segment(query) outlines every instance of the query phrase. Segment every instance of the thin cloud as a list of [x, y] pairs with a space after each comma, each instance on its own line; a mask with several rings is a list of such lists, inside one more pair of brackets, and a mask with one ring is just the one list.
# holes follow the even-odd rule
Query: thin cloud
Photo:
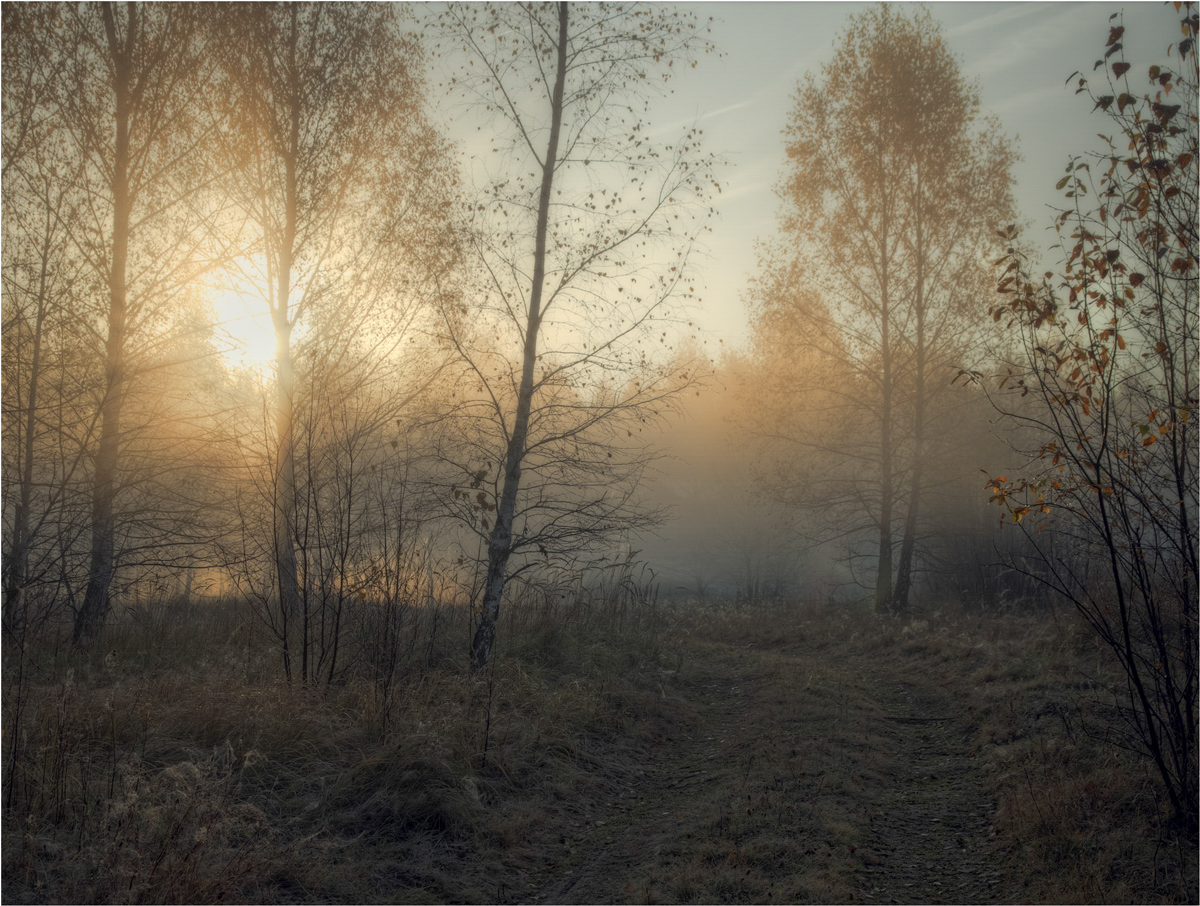
[[1078, 19], [1078, 12], [1070, 7], [1064, 8], [1054, 4], [1055, 13], [1042, 16], [1018, 30], [1006, 30], [1003, 39], [995, 42], [990, 53], [974, 59], [963, 58], [964, 71], [974, 76], [989, 76], [1006, 70], [1013, 71], [1019, 69], [1023, 61], [1033, 59], [1043, 62], [1054, 57], [1054, 49], [1063, 47], [1065, 43], [1064, 35], [1069, 35], [1071, 24]]
[[734, 104], [728, 105], [722, 108], [702, 114], [699, 118], [700, 121], [710, 120], [731, 112], [744, 108], [754, 103], [754, 99], [752, 98]]
[[987, 29], [989, 30], [1001, 25], [1031, 16], [1042, 16], [1047, 8], [1059, 4], [1029, 3], [1018, 3], [1010, 7], [953, 27], [944, 32], [949, 39]]

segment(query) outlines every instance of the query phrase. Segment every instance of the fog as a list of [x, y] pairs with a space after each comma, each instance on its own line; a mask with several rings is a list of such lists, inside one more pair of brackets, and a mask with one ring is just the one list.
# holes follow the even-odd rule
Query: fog
[[[664, 594], [869, 602], [903, 611], [912, 597], [1028, 598], [1039, 538], [1087, 512], [1045, 483], [1071, 433], [1054, 408], [1065, 398], [1098, 399], [1074, 376], [1065, 390], [1046, 384], [1032, 272], [1064, 266], [1071, 232], [1046, 233], [1045, 209], [1084, 195], [1081, 168], [1113, 99], [1056, 71], [1071, 66], [1106, 77], [1165, 64], [1159, 34], [1172, 12], [1135, 6], [1122, 30], [1071, 7], [946, 5], [930, 12], [855, 6], [712, 6], [656, 10], [653, 47], [580, 13], [624, 50], [610, 62], [588, 36], [570, 39], [557, 89], [537, 61], [552, 21], [472, 7], [402, 11], [342, 5], [294, 16], [185, 6], [121, 24], [95, 11], [34, 6], [6, 18], [5, 165], [5, 588], [25, 623], [71, 626], [76, 642], [99, 632], [112, 605], [167, 594], [250, 595], [287, 650], [298, 608], [361, 599], [406, 585], [481, 607], [491, 628], [510, 577], [525, 587], [576, 587], [595, 571], [637, 565]], [[1124, 393], [1105, 397], [1150, 433], [1177, 424]], [[1165, 340], [1134, 324], [1111, 327], [1124, 349], [1161, 349]], [[1096, 354], [1067, 332], [1057, 362]], [[179, 47], [171, 62], [138, 56], [142, 47]], [[1078, 326], [1101, 330], [1100, 310], [1077, 313]], [[1089, 68], [1096, 44], [1121, 57]]]
[[779, 902], [1196, 900], [1199, 537], [1198, 29], [1194, 4], [993, 4], [227, 3], [3, 4], [2, 403], [3, 897], [22, 902]]

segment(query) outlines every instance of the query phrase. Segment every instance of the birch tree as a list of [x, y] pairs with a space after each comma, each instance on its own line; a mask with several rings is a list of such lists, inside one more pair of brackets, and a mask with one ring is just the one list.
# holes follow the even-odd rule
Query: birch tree
[[487, 554], [480, 615], [472, 646], [471, 670], [481, 670], [491, 657], [505, 584], [539, 557], [546, 559], [620, 528], [633, 486], [621, 462], [635, 471], [643, 459], [623, 446], [690, 376], [686, 365], [659, 365], [654, 349], [666, 350], [671, 303], [693, 292], [688, 276], [688, 251], [708, 212], [705, 197], [714, 188], [711, 163], [699, 150], [699, 129], [685, 129], [674, 144], [656, 144], [643, 117], [650, 98], [675, 74], [711, 50], [704, 25], [688, 14], [662, 6], [556, 4], [453, 6], [445, 13], [446, 52], [461, 63], [452, 84], [476, 103], [496, 135], [475, 174], [486, 186], [478, 203], [475, 250], [480, 278], [471, 332], [461, 326], [461, 313], [447, 312], [446, 332], [470, 375], [455, 417], [477, 425], [476, 437], [493, 437], [474, 461], [457, 460], [463, 483], [452, 488], [455, 501], [468, 501]]
[[96, 372], [86, 366], [84, 334], [77, 326], [83, 311], [81, 261], [72, 252], [67, 226], [76, 221], [78, 197], [74, 191], [76, 159], [49, 97], [62, 68], [62, 57], [46, 52], [47, 35], [62, 25], [63, 10], [55, 6], [31, 5], [4, 8], [3, 259], [3, 420], [5, 545], [3, 563], [4, 626], [9, 638], [19, 643], [32, 619], [28, 590], [38, 587], [50, 593], [38, 595], [41, 618], [55, 613], [82, 529], [70, 528], [86, 524], [86, 514], [78, 511], [88, 437], [95, 421], [85, 389]]
[[[300, 545], [297, 426], [305, 379], [320, 380], [320, 368], [337, 370], [342, 357], [386, 358], [405, 338], [415, 312], [452, 268], [456, 245], [452, 201], [453, 171], [424, 113], [418, 49], [401, 31], [398, 10], [385, 4], [292, 4], [240, 4], [225, 18], [223, 63], [227, 74], [229, 115], [234, 126], [225, 151], [238, 170], [234, 193], [258, 232], [256, 252], [242, 260], [242, 273], [233, 280], [239, 290], [259, 297], [270, 316], [275, 336], [271, 508], [275, 592], [269, 620], [282, 645], [285, 672], [307, 680], [316, 668], [309, 661], [307, 601], [299, 579], [298, 552]], [[412, 389], [396, 388], [402, 398]]]
[[844, 423], [859, 422], [862, 431], [834, 456], [856, 460], [870, 480], [853, 491], [875, 538], [874, 602], [879, 611], [905, 610], [911, 585], [925, 492], [935, 403], [964, 361], [969, 361], [988, 285], [983, 260], [996, 241], [993, 227], [1010, 215], [1011, 151], [993, 123], [980, 119], [978, 92], [965, 79], [927, 12], [911, 17], [882, 5], [851, 19], [832, 62], [802, 84], [786, 132], [790, 162], [779, 191], [784, 204], [781, 226], [784, 240], [767, 251], [765, 293], [755, 297], [756, 318], [798, 319], [816, 354], [835, 361], [854, 378], [831, 391], [841, 396]]
[[148, 5], [130, 3], [76, 5], [65, 9], [61, 27], [47, 31], [45, 52], [62, 64], [47, 95], [77, 165], [70, 171], [79, 215], [63, 223], [71, 245], [94, 281], [102, 302], [83, 324], [101, 323], [94, 339], [103, 349], [104, 380], [97, 392], [98, 436], [92, 456], [91, 545], [88, 584], [75, 620], [74, 637], [77, 644], [96, 637], [108, 613], [116, 560], [117, 508], [123, 443], [122, 413], [130, 380], [135, 378], [138, 343], [152, 331], [164, 309], [186, 289], [205, 259], [212, 220], [201, 204], [202, 193], [212, 182], [204, 149], [215, 125], [206, 115], [213, 62], [204, 42], [199, 9], [185, 5]]

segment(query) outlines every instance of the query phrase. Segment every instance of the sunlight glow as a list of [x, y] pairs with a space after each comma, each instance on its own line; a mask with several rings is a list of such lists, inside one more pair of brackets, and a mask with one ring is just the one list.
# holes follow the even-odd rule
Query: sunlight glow
[[214, 288], [210, 294], [219, 333], [223, 340], [224, 356], [230, 364], [240, 367], [259, 367], [269, 364], [275, 357], [275, 342], [273, 328], [261, 295], [251, 287], [247, 286]]

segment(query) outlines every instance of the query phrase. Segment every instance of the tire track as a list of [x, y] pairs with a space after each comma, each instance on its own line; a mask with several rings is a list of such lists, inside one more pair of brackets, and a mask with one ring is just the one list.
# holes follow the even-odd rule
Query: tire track
[[951, 691], [914, 681], [920, 662], [898, 658], [882, 661], [858, 655], [834, 665], [816, 654], [717, 645], [691, 651], [687, 668], [663, 689], [685, 717], [645, 747], [642, 771], [612, 780], [611, 797], [588, 812], [566, 842], [566, 857], [541, 879], [531, 900], [541, 903], [694, 901], [749, 902], [986, 903], [1021, 900], [990, 827], [995, 808], [987, 780], [970, 751], [970, 715], [958, 714]]
[[867, 901], [898, 903], [988, 903], [1020, 900], [1020, 892], [1009, 882], [1003, 859], [994, 842], [992, 820], [995, 810], [990, 785], [970, 752], [971, 724], [966, 716], [956, 716], [951, 694], [899, 678], [876, 667], [865, 667], [869, 685], [877, 689], [878, 701], [889, 714], [889, 726], [880, 730], [891, 742], [892, 769], [888, 773], [889, 786], [879, 791], [871, 811], [871, 846], [875, 857], [864, 873], [862, 894]]

